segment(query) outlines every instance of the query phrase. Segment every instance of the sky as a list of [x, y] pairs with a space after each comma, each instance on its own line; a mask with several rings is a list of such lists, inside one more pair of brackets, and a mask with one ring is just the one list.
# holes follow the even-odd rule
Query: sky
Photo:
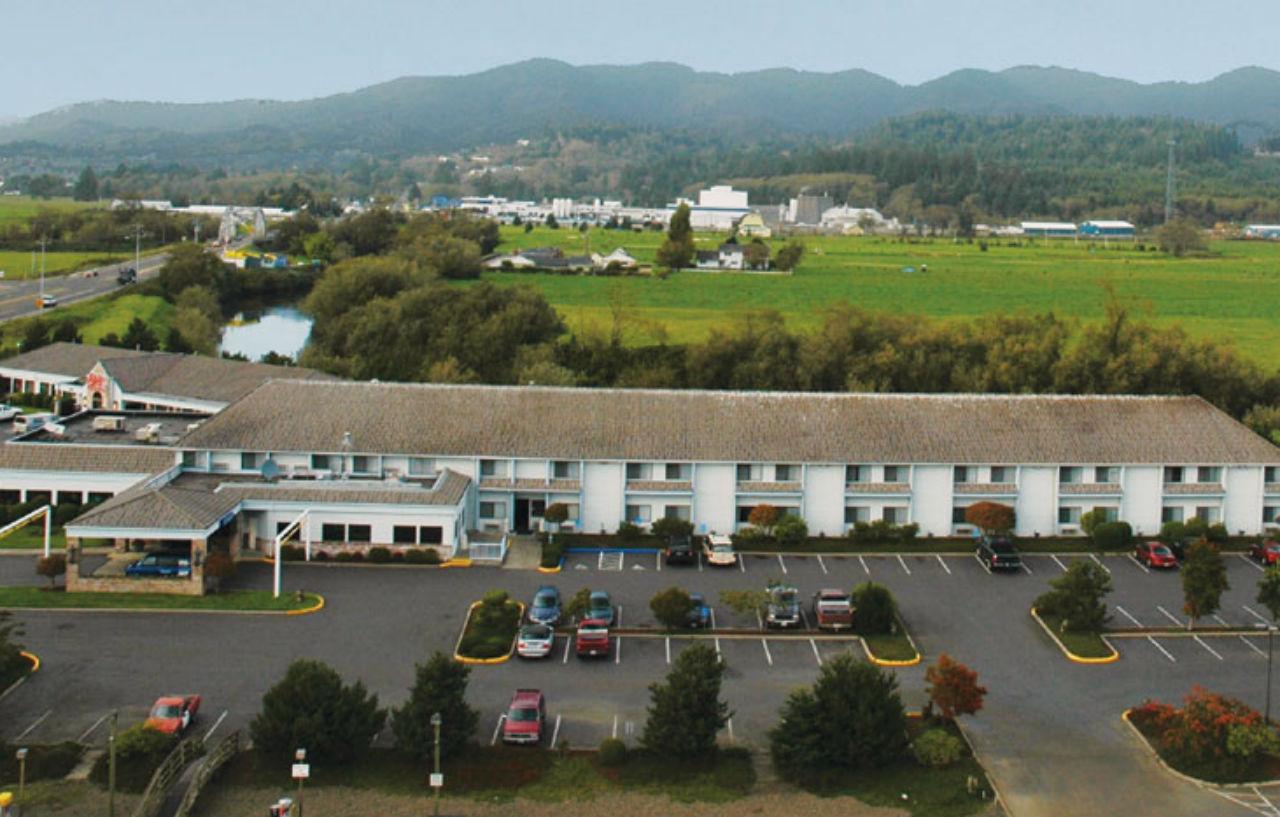
[[1280, 69], [1280, 3], [1275, 0], [1106, 0], [947, 0], [605, 0], [361, 0], [220, 0], [198, 3], [163, 0], [3, 0], [5, 36], [0, 51], [0, 116], [26, 116], [73, 102], [108, 99], [192, 102], [247, 98], [302, 99], [353, 90], [402, 76], [466, 74], [528, 58], [551, 57], [575, 64], [679, 62], [701, 70], [736, 72], [786, 66], [823, 72], [862, 68], [906, 84], [917, 84], [961, 68], [1001, 69], [1017, 65], [1055, 65], [1148, 82], [1166, 80], [1202, 81], [1246, 64]]

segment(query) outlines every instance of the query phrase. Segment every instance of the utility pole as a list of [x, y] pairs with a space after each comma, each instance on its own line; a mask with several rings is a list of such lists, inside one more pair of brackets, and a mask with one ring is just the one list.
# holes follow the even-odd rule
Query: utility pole
[[113, 711], [111, 718], [111, 724], [108, 742], [109, 764], [109, 788], [108, 817], [115, 817], [116, 760], [116, 742], [118, 719], [118, 711]]
[[135, 266], [134, 268], [135, 274], [140, 275], [140, 247], [141, 229], [140, 225], [135, 225]]
[[1175, 156], [1176, 140], [1171, 138], [1167, 141], [1168, 148], [1167, 171], [1165, 206], [1164, 223], [1167, 224], [1172, 220], [1174, 212], [1175, 188]]
[[443, 780], [440, 774], [440, 733], [442, 722], [441, 713], [437, 712], [430, 717], [430, 723], [433, 728], [433, 739], [434, 745], [433, 749], [434, 761], [433, 765], [434, 771], [431, 778], [431, 784], [434, 791], [434, 807], [433, 812], [436, 817], [440, 814], [440, 796]]
[[40, 261], [40, 295], [43, 297], [45, 289], [45, 273], [46, 267], [45, 262], [47, 238], [42, 237], [40, 243], [41, 250]]

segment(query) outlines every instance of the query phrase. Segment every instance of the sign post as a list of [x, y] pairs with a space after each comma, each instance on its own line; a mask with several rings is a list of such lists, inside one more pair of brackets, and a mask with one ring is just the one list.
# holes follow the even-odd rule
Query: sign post
[[298, 748], [295, 753], [295, 762], [292, 766], [292, 776], [298, 783], [297, 817], [303, 817], [303, 793], [304, 781], [309, 778], [310, 770], [309, 764], [305, 762], [306, 756], [306, 748]]

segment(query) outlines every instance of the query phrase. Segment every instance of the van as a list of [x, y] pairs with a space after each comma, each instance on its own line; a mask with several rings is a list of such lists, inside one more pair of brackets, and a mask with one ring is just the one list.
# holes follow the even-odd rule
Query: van
[[47, 412], [37, 413], [21, 414], [14, 418], [13, 423], [13, 429], [16, 434], [23, 434], [35, 430], [52, 421], [56, 418], [55, 414]]

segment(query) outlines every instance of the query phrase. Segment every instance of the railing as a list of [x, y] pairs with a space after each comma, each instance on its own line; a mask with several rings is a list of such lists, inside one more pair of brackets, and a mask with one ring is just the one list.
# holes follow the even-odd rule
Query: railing
[[471, 541], [469, 545], [469, 554], [473, 562], [479, 561], [500, 563], [504, 561], [508, 545], [508, 537], [504, 534], [498, 542], [483, 542]]
[[134, 813], [134, 817], [156, 817], [165, 801], [169, 790], [192, 760], [204, 751], [203, 739], [197, 737], [190, 737], [182, 741], [159, 766], [154, 773]]
[[174, 817], [189, 817], [203, 789], [218, 770], [240, 751], [241, 745], [240, 733], [237, 729], [228, 735], [209, 753], [195, 773], [176, 812]]

